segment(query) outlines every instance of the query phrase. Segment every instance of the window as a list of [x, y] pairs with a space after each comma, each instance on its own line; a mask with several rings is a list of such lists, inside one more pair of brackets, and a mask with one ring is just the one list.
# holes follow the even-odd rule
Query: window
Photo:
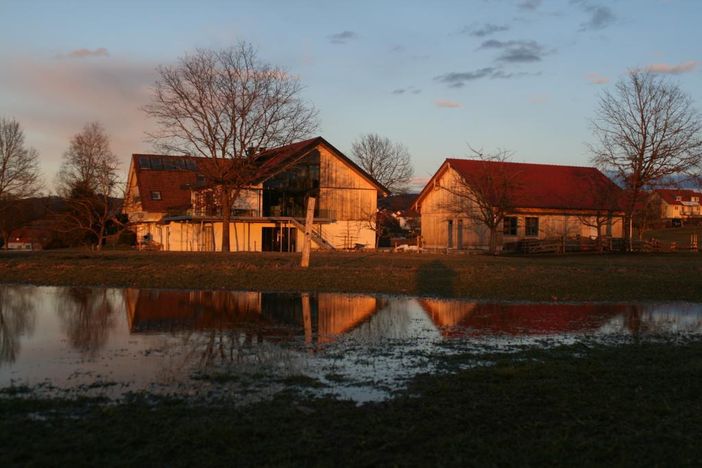
[[517, 225], [518, 227], [517, 217], [505, 217], [503, 220], [503, 234], [507, 236], [517, 236]]
[[161, 192], [159, 191], [151, 191], [151, 199], [154, 200], [161, 200]]
[[699, 202], [699, 197], [693, 196], [692, 198], [691, 196], [691, 201], [694, 202]]
[[676, 196], [675, 199], [677, 201], [682, 201], [682, 196]]
[[525, 235], [529, 237], [538, 237], [539, 229], [539, 217], [525, 217]]

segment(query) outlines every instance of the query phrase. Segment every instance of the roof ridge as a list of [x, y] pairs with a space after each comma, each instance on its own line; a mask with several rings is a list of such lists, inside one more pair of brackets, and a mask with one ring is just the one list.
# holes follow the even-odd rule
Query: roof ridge
[[494, 163], [513, 164], [524, 165], [539, 166], [556, 167], [573, 168], [594, 169], [599, 171], [598, 167], [592, 166], [572, 165], [549, 163], [534, 163], [528, 162], [506, 161], [494, 161], [477, 159], [463, 158], [446, 158], [446, 161], [460, 161], [479, 162]]

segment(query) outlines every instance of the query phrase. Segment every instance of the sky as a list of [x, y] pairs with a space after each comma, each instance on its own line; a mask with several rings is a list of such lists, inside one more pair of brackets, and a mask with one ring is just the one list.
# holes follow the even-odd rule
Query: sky
[[302, 97], [319, 109], [319, 134], [349, 156], [352, 142], [364, 133], [377, 133], [408, 147], [415, 169], [414, 187], [419, 189], [447, 157], [469, 157], [469, 146], [487, 151], [510, 150], [514, 161], [589, 166], [588, 142], [593, 142], [591, 127], [599, 96], [633, 69], [648, 69], [678, 84], [702, 110], [702, 0], [573, 0], [297, 1], [293, 0], [225, 1], [80, 1], [0, 0], [0, 116], [20, 121], [29, 145], [39, 150], [43, 175], [49, 190], [71, 137], [89, 121], [101, 121], [110, 137], [112, 149], [122, 160], [125, 177], [131, 153], [154, 152], [144, 135], [154, 125], [140, 108], [149, 102], [158, 65], [168, 65], [197, 48], [224, 48], [243, 40], [252, 43], [263, 61], [279, 66], [298, 77], [304, 86]]

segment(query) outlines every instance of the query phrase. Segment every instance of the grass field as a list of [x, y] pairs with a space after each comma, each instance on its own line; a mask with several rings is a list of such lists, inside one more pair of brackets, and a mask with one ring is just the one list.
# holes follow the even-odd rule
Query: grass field
[[101, 466], [131, 465], [150, 466], [531, 466], [556, 465], [579, 466], [698, 466], [702, 458], [702, 397], [702, 343], [676, 344], [659, 343], [601, 347], [576, 346], [547, 351], [526, 351], [513, 356], [493, 355], [496, 366], [456, 370], [471, 357], [455, 356], [439, 363], [454, 373], [422, 376], [393, 400], [359, 406], [349, 402], [326, 399], [308, 399], [290, 394], [280, 395], [271, 402], [238, 408], [225, 402], [209, 403], [136, 397], [130, 402], [111, 406], [88, 400], [71, 401], [0, 398], [0, 451], [4, 465]]
[[71, 285], [157, 288], [304, 291], [325, 291], [410, 294], [504, 300], [547, 301], [702, 301], [702, 255], [691, 253], [620, 255], [577, 255], [533, 257], [470, 255], [314, 252], [310, 269], [300, 269], [298, 254], [244, 254], [108, 251], [101, 253], [71, 250], [30, 253], [0, 253], [0, 283], [20, 283], [40, 285]]
[[[3, 465], [102, 466], [132, 465], [355, 466], [507, 466], [550, 465], [699, 466], [702, 461], [702, 341], [689, 340], [681, 342], [634, 343], [616, 346], [586, 345], [480, 356], [495, 365], [466, 369], [477, 358], [473, 355], [444, 355], [434, 363], [445, 372], [420, 376], [390, 401], [362, 405], [331, 399], [310, 399], [290, 389], [273, 399], [241, 408], [226, 401], [175, 400], [139, 395], [120, 403], [97, 400], [37, 399], [17, 388], [0, 390], [0, 455]], [[535, 257], [368, 253], [314, 253], [310, 269], [299, 269], [297, 254], [204, 254], [110, 251], [99, 254], [76, 250], [21, 254], [0, 252], [0, 283], [171, 288], [207, 288], [401, 293], [504, 300], [551, 301], [702, 301], [702, 256], [691, 253], [620, 255], [580, 255]]]

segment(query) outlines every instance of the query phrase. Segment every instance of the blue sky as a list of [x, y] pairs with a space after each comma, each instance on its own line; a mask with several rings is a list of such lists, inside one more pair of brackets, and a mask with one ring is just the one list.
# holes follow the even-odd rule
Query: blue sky
[[412, 155], [418, 184], [431, 175], [445, 158], [467, 156], [468, 144], [488, 150], [502, 148], [513, 151], [515, 161], [589, 165], [586, 143], [592, 140], [590, 126], [599, 93], [612, 87], [631, 67], [650, 68], [676, 82], [702, 107], [702, 27], [702, 0], [508, 0], [335, 2], [327, 1], [69, 1], [0, 0], [0, 115], [18, 119], [24, 127], [29, 144], [39, 149], [45, 178], [50, 185], [69, 140], [87, 121], [100, 120], [111, 136], [113, 148], [127, 167], [130, 153], [150, 151], [143, 132], [151, 125], [139, 108], [148, 101], [156, 65], [170, 63], [196, 47], [220, 48], [244, 39], [256, 45], [261, 58], [300, 77], [305, 86], [304, 97], [320, 109], [320, 134], [349, 155], [352, 141], [364, 133], [375, 132], [407, 145]]

